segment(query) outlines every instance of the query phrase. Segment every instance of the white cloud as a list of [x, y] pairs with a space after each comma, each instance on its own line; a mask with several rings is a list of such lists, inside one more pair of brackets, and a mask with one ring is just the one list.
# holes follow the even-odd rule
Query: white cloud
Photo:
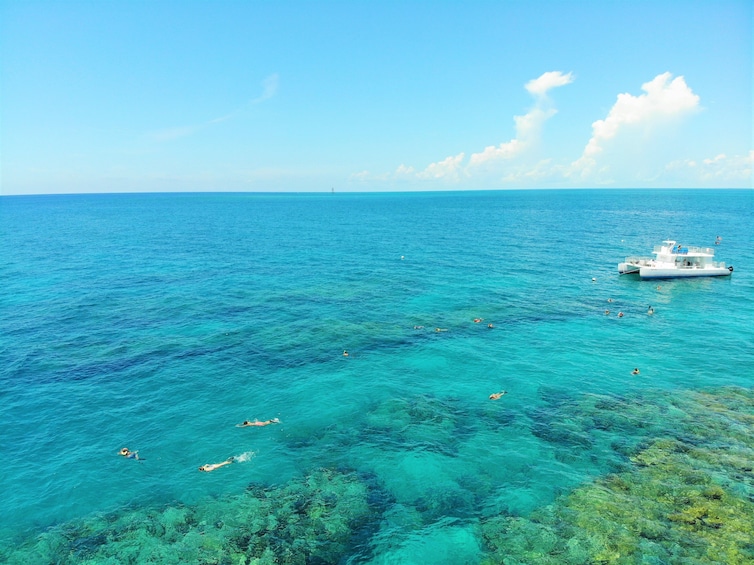
[[463, 166], [465, 151], [429, 165], [423, 170], [417, 172], [412, 166], [400, 165], [392, 176], [396, 179], [404, 179], [413, 178], [425, 180], [443, 179], [453, 181], [472, 174], [472, 168], [487, 163], [512, 159], [526, 151], [539, 137], [543, 124], [558, 111], [550, 107], [547, 95], [548, 90], [574, 82], [572, 73], [565, 74], [559, 71], [544, 72], [541, 76], [526, 83], [524, 87], [535, 99], [535, 106], [524, 115], [514, 117], [516, 137], [497, 146], [488, 146], [480, 152], [471, 155], [465, 168]]
[[572, 164], [572, 172], [581, 174], [583, 178], [593, 173], [597, 167], [597, 156], [604, 151], [606, 142], [618, 136], [621, 131], [631, 126], [657, 123], [669, 118], [677, 118], [695, 111], [699, 106], [699, 97], [688, 87], [682, 75], [671, 80], [672, 74], [667, 72], [657, 76], [652, 80], [642, 85], [645, 94], [634, 96], [627, 93], [619, 94], [615, 103], [605, 119], [595, 121], [592, 125], [592, 136], [586, 145], [581, 157]]
[[754, 150], [750, 150], [748, 154], [729, 156], [720, 153], [714, 157], [700, 160], [689, 159], [672, 161], [664, 169], [672, 177], [685, 184], [725, 187], [744, 187], [753, 188], [754, 179], [752, 175], [754, 162]]
[[679, 156], [682, 146], [671, 142], [678, 133], [676, 127], [685, 118], [700, 108], [700, 97], [687, 85], [683, 76], [674, 77], [671, 73], [660, 74], [641, 86], [642, 94], [620, 93], [604, 118], [593, 122], [591, 135], [578, 160], [553, 159], [538, 155], [536, 148], [544, 126], [557, 112], [547, 95], [553, 89], [573, 82], [573, 74], [554, 71], [545, 73], [527, 82], [523, 87], [534, 97], [534, 104], [527, 113], [514, 117], [515, 135], [512, 139], [471, 154], [461, 152], [430, 164], [421, 170], [402, 163], [394, 172], [381, 175], [363, 173], [352, 176], [353, 180], [399, 182], [444, 180], [453, 183], [463, 180], [472, 182], [475, 187], [493, 187], [508, 186], [526, 187], [549, 186], [669, 186], [752, 187], [752, 166], [754, 151], [742, 156], [731, 156], [722, 153], [701, 159], [668, 161]]
[[496, 146], [488, 146], [482, 152], [471, 154], [469, 165], [476, 166], [492, 161], [511, 159], [521, 154], [534, 142], [538, 139], [542, 128], [545, 122], [557, 113], [555, 109], [548, 106], [547, 92], [553, 88], [570, 84], [573, 80], [572, 73], [563, 74], [559, 71], [544, 72], [539, 78], [530, 80], [525, 86], [526, 90], [535, 96], [536, 101], [534, 106], [529, 112], [522, 116], [515, 116], [516, 138]]
[[535, 96], [542, 97], [546, 95], [547, 91], [553, 88], [566, 85], [573, 82], [573, 78], [572, 73], [563, 74], [561, 71], [551, 71], [550, 72], [546, 72], [536, 79], [530, 80], [525, 86], [526, 90]]
[[[455, 156], [450, 156], [441, 161], [431, 164], [423, 171], [419, 172], [416, 176], [421, 179], [439, 179], [443, 178], [453, 180], [459, 178], [459, 169], [465, 155], [463, 152]], [[412, 169], [413, 168], [406, 168], [405, 171]]]
[[409, 177], [414, 175], [415, 171], [414, 167], [408, 166], [401, 164], [397, 169], [395, 173], [396, 177]]
[[470, 165], [475, 166], [480, 165], [486, 162], [501, 159], [510, 159], [521, 153], [525, 146], [523, 142], [517, 138], [510, 141], [502, 143], [498, 146], [488, 146], [481, 152], [470, 155]]
[[711, 159], [704, 159], [703, 162], [706, 165], [711, 165], [722, 162], [726, 160], [726, 155], [724, 154], [720, 154], [715, 157]]

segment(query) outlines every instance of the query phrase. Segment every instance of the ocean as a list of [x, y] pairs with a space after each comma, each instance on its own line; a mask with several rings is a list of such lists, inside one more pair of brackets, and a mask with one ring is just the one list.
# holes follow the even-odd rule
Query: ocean
[[[620, 190], [616, 189], [354, 194], [131, 194], [0, 197], [0, 487], [0, 561], [11, 563], [445, 564], [588, 563], [754, 563], [754, 193], [750, 190]], [[629, 255], [646, 255], [665, 239], [716, 249], [716, 259], [735, 267], [730, 278], [645, 281], [617, 274], [617, 263]], [[243, 421], [276, 419], [267, 426], [236, 427]], [[206, 473], [198, 467], [231, 459], [231, 463]], [[139, 459], [119, 456], [122, 447], [138, 452]]]

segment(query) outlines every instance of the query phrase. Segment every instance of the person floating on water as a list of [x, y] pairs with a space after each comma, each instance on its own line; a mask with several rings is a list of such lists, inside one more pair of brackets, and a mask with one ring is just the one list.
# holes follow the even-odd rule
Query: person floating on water
[[447, 332], [448, 330], [443, 328], [437, 327], [435, 328], [435, 332]]
[[609, 315], [610, 314], [610, 310], [605, 310], [605, 315]]
[[640, 370], [638, 368], [634, 368], [632, 372], [632, 375], [638, 375], [640, 374]]
[[648, 308], [647, 313], [648, 315], [652, 315], [654, 314], [654, 310], [652, 306], [650, 305]]
[[131, 451], [127, 448], [125, 447], [120, 450], [119, 454], [129, 459], [143, 460], [145, 459], [140, 458], [138, 454], [138, 451]]
[[491, 323], [488, 323], [487, 327], [490, 329], [493, 329], [494, 327], [495, 326]]
[[277, 424], [281, 422], [278, 418], [274, 418], [264, 421], [259, 421], [255, 419], [253, 422], [247, 420], [241, 423], [236, 425], [236, 427], [251, 427], [249, 426], [257, 427], [266, 426], [272, 424]]
[[500, 399], [503, 395], [507, 394], [507, 391], [502, 391], [500, 392], [491, 394], [489, 397], [490, 400], [496, 400]]
[[343, 356], [346, 357], [350, 356], [349, 355], [348, 351], [346, 350], [343, 351]]
[[622, 318], [624, 315], [622, 311], [618, 313], [617, 316], [617, 317]]
[[476, 318], [472, 321], [474, 321], [474, 323], [479, 323], [483, 321], [483, 319], [481, 318]]
[[230, 456], [227, 460], [217, 464], [206, 464], [198, 468], [199, 471], [206, 472], [210, 472], [219, 468], [223, 466], [228, 465], [234, 462], [235, 458]]

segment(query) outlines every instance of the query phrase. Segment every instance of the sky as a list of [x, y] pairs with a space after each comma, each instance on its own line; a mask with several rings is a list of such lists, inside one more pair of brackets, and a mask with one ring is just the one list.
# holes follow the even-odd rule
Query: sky
[[748, 0], [545, 0], [383, 1], [0, 0], [0, 195], [57, 193], [211, 191], [296, 192], [417, 191], [559, 188], [752, 188], [752, 46], [754, 4]]

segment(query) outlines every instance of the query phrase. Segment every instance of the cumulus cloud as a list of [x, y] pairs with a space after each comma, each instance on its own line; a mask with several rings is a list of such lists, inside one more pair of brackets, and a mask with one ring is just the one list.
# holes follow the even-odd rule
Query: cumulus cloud
[[574, 81], [572, 73], [565, 74], [559, 71], [544, 72], [540, 77], [526, 82], [525, 89], [535, 97], [535, 105], [531, 110], [522, 116], [515, 116], [516, 138], [496, 146], [488, 146], [482, 152], [471, 154], [469, 166], [478, 166], [491, 161], [511, 159], [523, 153], [539, 136], [544, 123], [558, 112], [550, 106], [546, 93], [551, 89], [569, 84]]
[[451, 179], [457, 179], [459, 175], [459, 170], [465, 155], [463, 152], [455, 156], [450, 156], [441, 161], [431, 164], [422, 171], [417, 173], [417, 177], [423, 179], [438, 179], [442, 178]]
[[[462, 176], [472, 176], [472, 168], [494, 161], [513, 159], [527, 150], [539, 137], [543, 124], [557, 112], [550, 104], [547, 94], [550, 90], [573, 82], [573, 73], [563, 73], [559, 71], [544, 72], [540, 77], [528, 81], [523, 87], [535, 98], [535, 103], [531, 110], [522, 116], [514, 116], [516, 137], [497, 146], [489, 146], [469, 157], [468, 162], [464, 167], [465, 151], [430, 164], [422, 170], [417, 171], [414, 167], [401, 164], [392, 175], [393, 179], [407, 180], [412, 179], [458, 181]], [[360, 175], [360, 179], [364, 180], [364, 175]], [[377, 177], [370, 175], [372, 179]]]
[[618, 136], [621, 131], [631, 126], [651, 123], [669, 118], [681, 117], [694, 111], [699, 108], [699, 98], [687, 85], [682, 75], [671, 80], [672, 74], [666, 71], [640, 87], [646, 93], [636, 96], [626, 93], [619, 94], [615, 103], [605, 119], [595, 121], [592, 125], [592, 136], [586, 145], [582, 155], [572, 166], [573, 172], [580, 172], [583, 178], [593, 172], [597, 165], [597, 156], [604, 150], [606, 142]]
[[667, 186], [752, 187], [754, 151], [737, 155], [720, 153], [697, 159], [681, 159], [685, 145], [672, 142], [678, 134], [676, 127], [700, 108], [700, 97], [687, 85], [683, 76], [674, 77], [670, 72], [660, 74], [642, 85], [640, 94], [620, 93], [604, 118], [593, 122], [591, 134], [579, 158], [548, 158], [535, 150], [545, 124], [557, 111], [548, 97], [553, 89], [570, 84], [574, 81], [573, 74], [551, 70], [525, 83], [524, 87], [534, 98], [533, 106], [523, 115], [514, 116], [515, 136], [508, 141], [487, 147], [467, 156], [464, 152], [449, 156], [422, 169], [403, 164], [391, 173], [379, 176], [365, 173], [354, 175], [353, 179], [395, 182], [426, 181], [471, 181], [475, 187], [527, 186]]

